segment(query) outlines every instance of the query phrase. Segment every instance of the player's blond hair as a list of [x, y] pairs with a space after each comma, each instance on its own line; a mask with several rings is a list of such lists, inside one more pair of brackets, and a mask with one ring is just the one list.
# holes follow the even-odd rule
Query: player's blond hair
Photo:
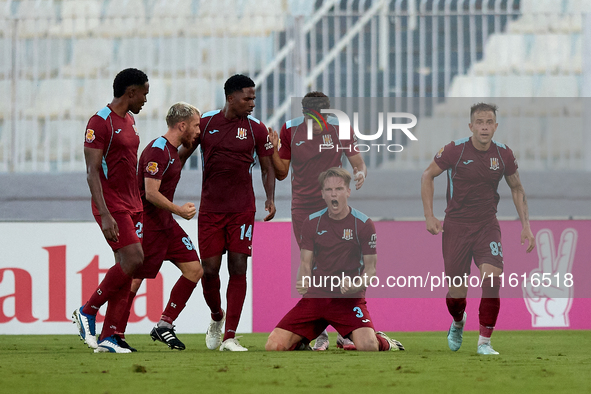
[[172, 127], [181, 122], [188, 120], [195, 115], [201, 116], [201, 111], [192, 105], [185, 102], [177, 102], [171, 106], [167, 114], [166, 118], [166, 122], [168, 127]]
[[325, 180], [330, 177], [338, 177], [344, 180], [344, 183], [349, 187], [352, 178], [350, 173], [346, 170], [342, 168], [338, 167], [333, 167], [323, 172], [319, 175], [318, 179], [321, 189], [323, 189]]

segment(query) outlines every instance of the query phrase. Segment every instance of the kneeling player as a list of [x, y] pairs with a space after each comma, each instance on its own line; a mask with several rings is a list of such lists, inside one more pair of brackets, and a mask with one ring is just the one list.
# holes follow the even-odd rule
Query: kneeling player
[[166, 134], [149, 143], [140, 156], [138, 178], [144, 211], [144, 232], [143, 247], [145, 256], [143, 266], [135, 272], [128, 303], [127, 318], [134, 298], [144, 278], [155, 278], [164, 260], [169, 260], [181, 270], [182, 275], [173, 288], [169, 300], [160, 320], [150, 333], [153, 340], [158, 340], [166, 344], [172, 349], [185, 350], [185, 345], [176, 337], [172, 323], [184, 308], [203, 272], [195, 247], [189, 237], [173, 218], [172, 212], [188, 220], [192, 219], [197, 212], [193, 202], [178, 206], [172, 202], [184, 162], [180, 160], [177, 149], [181, 144], [189, 147], [200, 131], [200, 114], [198, 109], [186, 103], [175, 103], [170, 109], [166, 118], [168, 129]]
[[[320, 174], [319, 181], [323, 198], [328, 207], [311, 215], [303, 224], [301, 235], [301, 262], [298, 274], [298, 292], [304, 296], [298, 303], [279, 323], [270, 335], [266, 345], [266, 350], [294, 350], [304, 347], [321, 333], [328, 325], [332, 325], [343, 337], [350, 338], [359, 351], [395, 351], [404, 349], [401, 343], [388, 337], [382, 332], [375, 332], [365, 301], [365, 286], [376, 273], [376, 237], [374, 224], [366, 215], [348, 206], [347, 201], [351, 191], [349, 187], [351, 176], [347, 171], [341, 168], [334, 167]], [[341, 287], [333, 290], [328, 287], [316, 286], [320, 278], [338, 276], [342, 279], [343, 275], [352, 279], [358, 276], [367, 277], [360, 286], [354, 286], [358, 281], [344, 281]]]

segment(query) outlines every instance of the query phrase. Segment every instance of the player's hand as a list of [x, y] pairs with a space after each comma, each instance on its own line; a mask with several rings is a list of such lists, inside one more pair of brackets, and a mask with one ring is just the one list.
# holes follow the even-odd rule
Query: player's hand
[[279, 136], [277, 132], [273, 129], [270, 127], [268, 127], [268, 136], [269, 140], [273, 145], [275, 150], [278, 150], [279, 148]]
[[529, 253], [535, 248], [536, 244], [535, 239], [531, 230], [529, 226], [527, 227], [522, 229], [521, 236], [521, 245], [525, 245], [524, 244], [527, 239], [528, 243], [528, 247], [526, 251], [528, 253]]
[[350, 286], [347, 284], [342, 284], [340, 288], [341, 294], [352, 294], [356, 293], [365, 289], [365, 288], [362, 283], [362, 285], [358, 287], [354, 286], [351, 282]]
[[[558, 253], [554, 256], [555, 251], [552, 232], [548, 229], [544, 229], [537, 232], [536, 240], [538, 245], [539, 267], [531, 271], [523, 289], [524, 298], [528, 309], [532, 317], [532, 327], [568, 327], [569, 323], [568, 313], [574, 288], [565, 281], [566, 274], [572, 275], [571, 271], [577, 242], [577, 232], [573, 229], [565, 229], [561, 236]], [[539, 279], [540, 285], [534, 288], [534, 278]]]
[[273, 200], [266, 200], [265, 205], [265, 210], [269, 212], [269, 213], [264, 219], [264, 221], [269, 221], [273, 219], [275, 215], [276, 211], [276, 208]]
[[307, 293], [308, 287], [306, 286], [305, 288], [302, 284], [302, 280], [300, 279], [298, 279], [296, 283], [296, 289], [300, 295], [304, 295]]
[[118, 226], [115, 220], [110, 213], [106, 213], [108, 214], [101, 215], [102, 230], [105, 237], [108, 241], [118, 242], [119, 231]]
[[357, 167], [354, 167], [353, 172], [354, 176], [353, 178], [356, 182], [355, 187], [356, 185], [356, 190], [358, 190], [363, 186], [365, 179], [365, 175], [363, 172], [359, 171]]
[[427, 231], [434, 235], [436, 235], [443, 231], [442, 223], [436, 217], [432, 216], [426, 219], [426, 227]]
[[195, 215], [196, 213], [196, 209], [194, 203], [189, 202], [180, 207], [179, 217], [180, 216], [185, 219], [188, 220], [192, 219]]

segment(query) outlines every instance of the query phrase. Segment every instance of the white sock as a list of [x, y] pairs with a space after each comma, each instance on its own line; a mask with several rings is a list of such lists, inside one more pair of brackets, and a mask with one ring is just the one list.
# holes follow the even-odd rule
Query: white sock
[[453, 320], [453, 324], [455, 328], [463, 328], [465, 324], [466, 321], [465, 316], [466, 316], [465, 314], [461, 321], [457, 322], [458, 321]]
[[480, 335], [479, 334], [478, 345], [479, 346], [483, 344], [490, 344], [490, 337], [484, 337]]

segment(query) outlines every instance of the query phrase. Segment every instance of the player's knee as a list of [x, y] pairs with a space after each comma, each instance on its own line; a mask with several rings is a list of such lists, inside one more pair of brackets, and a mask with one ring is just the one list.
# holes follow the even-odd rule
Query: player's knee
[[355, 346], [358, 351], [378, 351], [379, 349], [378, 343], [376, 338], [374, 337], [362, 337], [364, 338], [357, 338], [356, 342], [355, 340], [354, 342]]
[[183, 276], [189, 280], [195, 283], [196, 283], [200, 280], [203, 275], [203, 269], [201, 265], [198, 261], [197, 261], [190, 263], [186, 266], [183, 269]]
[[284, 351], [288, 350], [286, 346], [282, 343], [278, 342], [270, 335], [265, 346], [265, 350], [268, 351]]

